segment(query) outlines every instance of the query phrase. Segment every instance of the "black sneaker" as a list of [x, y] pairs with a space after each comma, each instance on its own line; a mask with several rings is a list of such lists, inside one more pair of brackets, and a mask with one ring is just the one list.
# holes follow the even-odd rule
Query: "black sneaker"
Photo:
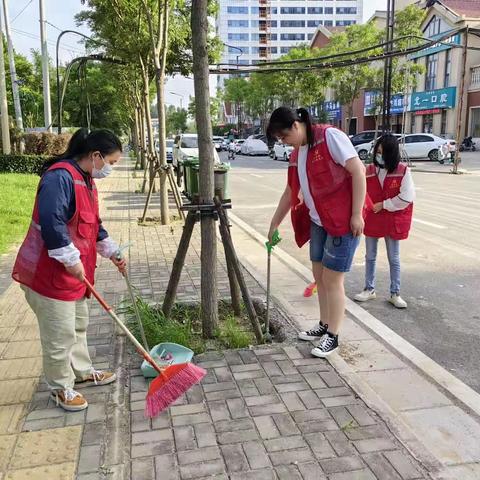
[[319, 323], [319, 325], [307, 331], [303, 331], [298, 333], [298, 338], [301, 340], [308, 341], [312, 341], [320, 339], [326, 333], [328, 328], [328, 324]]
[[320, 358], [324, 358], [328, 356], [335, 351], [338, 347], [338, 335], [334, 335], [327, 332], [322, 338], [318, 346], [312, 349], [311, 353], [312, 355]]

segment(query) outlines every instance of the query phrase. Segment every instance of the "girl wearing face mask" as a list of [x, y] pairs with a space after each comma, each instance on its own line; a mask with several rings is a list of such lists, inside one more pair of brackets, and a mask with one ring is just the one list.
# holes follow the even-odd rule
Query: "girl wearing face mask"
[[299, 333], [300, 340], [320, 340], [319, 345], [312, 350], [312, 355], [325, 358], [338, 348], [338, 337], [345, 309], [344, 276], [350, 270], [354, 254], [364, 227], [366, 191], [365, 168], [345, 133], [330, 125], [312, 125], [308, 111], [302, 107], [296, 110], [280, 107], [272, 113], [267, 131], [268, 137], [279, 139], [295, 148], [290, 157], [287, 184], [271, 223], [268, 236], [270, 241], [274, 232], [290, 211], [296, 241], [299, 248], [310, 240], [310, 258], [316, 283], [320, 309], [320, 323], [313, 328]]
[[363, 302], [376, 298], [375, 287], [375, 270], [377, 253], [378, 239], [384, 237], [390, 269], [390, 295], [389, 302], [397, 308], [406, 308], [407, 304], [400, 295], [400, 240], [407, 239], [411, 225], [415, 190], [410, 168], [405, 164], [400, 162], [399, 143], [394, 135], [384, 135], [376, 142], [373, 153], [374, 162], [367, 167], [367, 191], [373, 203], [373, 210], [368, 213], [365, 220], [366, 262], [365, 289], [354, 297], [356, 301]]
[[43, 367], [46, 381], [57, 404], [69, 411], [78, 411], [87, 408], [88, 402], [74, 388], [109, 384], [115, 380], [115, 373], [94, 369], [88, 351], [86, 332], [88, 324], [87, 293], [84, 279], [94, 282], [97, 254], [111, 259], [121, 272], [125, 271], [126, 262], [115, 258], [118, 246], [108, 235], [99, 217], [98, 196], [94, 178], [104, 178], [112, 171], [112, 167], [120, 158], [122, 148], [120, 140], [110, 131], [98, 130], [88, 133], [87, 129], [80, 129], [72, 136], [66, 152], [46, 163], [42, 171], [34, 206], [30, 228], [17, 256], [12, 276], [22, 286], [28, 303], [38, 319], [43, 358]]

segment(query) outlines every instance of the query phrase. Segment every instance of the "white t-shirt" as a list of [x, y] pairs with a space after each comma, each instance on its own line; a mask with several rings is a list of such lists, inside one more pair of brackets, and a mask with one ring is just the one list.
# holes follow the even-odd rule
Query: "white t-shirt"
[[[342, 131], [336, 128], [327, 128], [325, 135], [328, 149], [334, 161], [345, 168], [347, 160], [358, 156], [356, 151], [347, 135]], [[299, 148], [298, 159], [298, 172], [301, 191], [305, 205], [308, 207], [311, 220], [318, 225], [322, 225], [321, 221], [310, 192], [306, 169], [306, 165], [308, 149], [308, 145], [304, 145]]]
[[[407, 167], [405, 174], [402, 179], [399, 195], [383, 201], [383, 208], [388, 211], [392, 212], [405, 209], [409, 205], [415, 201], [415, 188], [410, 168]], [[383, 189], [384, 182], [387, 172], [385, 169], [377, 167], [377, 175], [380, 183]]]

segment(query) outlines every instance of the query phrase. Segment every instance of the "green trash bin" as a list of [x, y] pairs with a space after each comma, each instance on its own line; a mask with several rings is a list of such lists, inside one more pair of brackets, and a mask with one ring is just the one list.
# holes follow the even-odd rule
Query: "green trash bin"
[[198, 157], [192, 157], [187, 159], [182, 162], [184, 185], [184, 189], [187, 196], [191, 198], [192, 195], [197, 194], [198, 196], [198, 172], [194, 172], [191, 170], [195, 167], [198, 167], [199, 163]]
[[215, 196], [218, 196], [221, 201], [230, 199], [229, 190], [229, 186], [228, 177], [230, 168], [230, 164], [226, 163], [216, 164], [214, 170], [214, 186]]
[[188, 180], [188, 186], [187, 195], [192, 201], [198, 198], [199, 194], [199, 164], [193, 164], [189, 167]]

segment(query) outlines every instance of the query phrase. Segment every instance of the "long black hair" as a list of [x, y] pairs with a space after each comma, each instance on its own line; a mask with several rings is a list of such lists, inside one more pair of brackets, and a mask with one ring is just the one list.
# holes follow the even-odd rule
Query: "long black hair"
[[376, 166], [380, 166], [376, 159], [377, 152], [380, 145], [382, 146], [382, 155], [384, 163], [384, 167], [388, 173], [392, 173], [397, 167], [401, 160], [400, 150], [398, 140], [394, 135], [390, 134], [385, 134], [380, 137], [377, 141], [374, 147], [373, 154], [373, 161]]
[[273, 111], [270, 117], [267, 129], [267, 136], [270, 141], [287, 129], [291, 129], [295, 121], [305, 124], [306, 128], [307, 140], [309, 147], [312, 147], [314, 143], [314, 137], [311, 119], [308, 111], [304, 108], [299, 108], [295, 110], [282, 106]]
[[42, 175], [54, 164], [60, 161], [68, 159], [77, 161], [92, 152], [99, 151], [104, 156], [120, 151], [122, 151], [122, 145], [120, 140], [112, 131], [105, 129], [100, 129], [94, 130], [89, 133], [86, 128], [81, 128], [74, 133], [69, 142], [66, 151], [48, 160], [42, 167], [40, 175]]

